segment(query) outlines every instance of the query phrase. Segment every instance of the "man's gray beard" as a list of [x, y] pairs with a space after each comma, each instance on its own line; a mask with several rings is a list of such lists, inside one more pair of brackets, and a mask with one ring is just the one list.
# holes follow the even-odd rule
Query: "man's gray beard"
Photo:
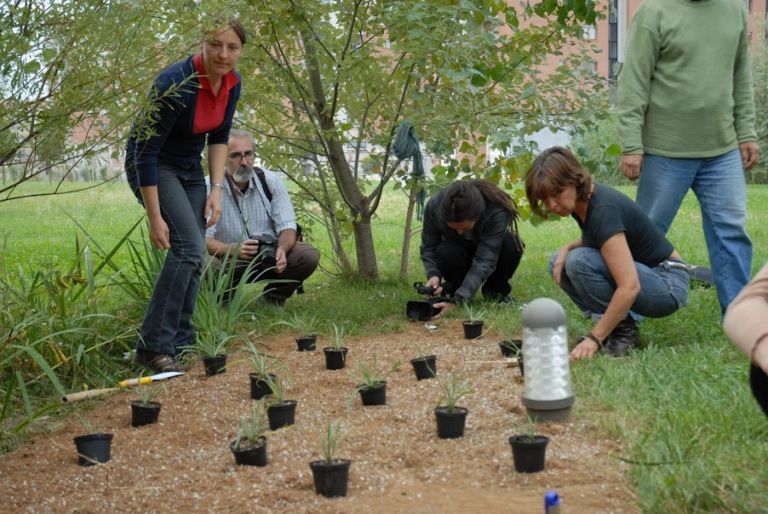
[[241, 165], [234, 171], [233, 176], [234, 181], [240, 183], [248, 182], [253, 177], [254, 173], [253, 167]]

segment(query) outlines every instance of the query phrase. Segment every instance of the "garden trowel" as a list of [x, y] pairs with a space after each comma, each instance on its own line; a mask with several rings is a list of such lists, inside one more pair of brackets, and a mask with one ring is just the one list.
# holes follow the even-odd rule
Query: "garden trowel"
[[170, 372], [165, 372], [149, 376], [145, 376], [123, 380], [117, 383], [117, 387], [97, 389], [68, 394], [62, 397], [63, 402], [72, 402], [94, 397], [98, 396], [132, 386], [141, 385], [145, 385], [153, 382], [168, 379], [185, 374], [181, 371], [172, 371]]

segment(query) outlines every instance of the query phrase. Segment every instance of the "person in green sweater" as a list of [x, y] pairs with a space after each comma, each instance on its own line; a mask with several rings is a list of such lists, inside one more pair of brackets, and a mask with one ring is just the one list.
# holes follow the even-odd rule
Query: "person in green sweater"
[[745, 230], [746, 214], [746, 193], [744, 173], [757, 163], [759, 156], [755, 126], [755, 112], [748, 42], [747, 13], [741, 0], [644, 0], [633, 17], [624, 65], [619, 77], [619, 132], [623, 154], [621, 170], [631, 180], [639, 179], [636, 201], [663, 233], [667, 232], [688, 190], [692, 189], [700, 202], [706, 243], [722, 313], [750, 279], [752, 244]]

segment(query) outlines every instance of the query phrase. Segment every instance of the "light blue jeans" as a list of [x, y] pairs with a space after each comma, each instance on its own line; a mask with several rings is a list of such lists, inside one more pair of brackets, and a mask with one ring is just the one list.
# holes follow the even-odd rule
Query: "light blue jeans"
[[[160, 164], [158, 168], [158, 191], [161, 214], [168, 227], [171, 247], [167, 252], [163, 267], [158, 275], [141, 329], [141, 339], [137, 344], [137, 348], [164, 354], [175, 355], [181, 352], [184, 347], [195, 343], [195, 332], [192, 321], [199, 286], [204, 254], [204, 209], [207, 196], [207, 190], [202, 168], [195, 168], [183, 170]], [[137, 184], [131, 180], [131, 187], [141, 200]]]
[[692, 189], [699, 201], [701, 208], [703, 229], [722, 313], [750, 279], [752, 259], [752, 244], [745, 230], [746, 216], [746, 192], [743, 167], [739, 150], [735, 149], [717, 157], [698, 159], [670, 158], [646, 154], [643, 161], [638, 187], [636, 201], [662, 232], [666, 233], [673, 221], [688, 190]]
[[[584, 313], [603, 314], [617, 287], [600, 251], [594, 248], [582, 247], [571, 250], [568, 254], [561, 277], [560, 287]], [[642, 316], [656, 318], [668, 316], [687, 304], [689, 287], [689, 276], [687, 271], [680, 269], [669, 269], [664, 264], [651, 268], [640, 263], [634, 262], [642, 289], [631, 308], [633, 317]], [[548, 269], [551, 276], [558, 251], [551, 256]]]

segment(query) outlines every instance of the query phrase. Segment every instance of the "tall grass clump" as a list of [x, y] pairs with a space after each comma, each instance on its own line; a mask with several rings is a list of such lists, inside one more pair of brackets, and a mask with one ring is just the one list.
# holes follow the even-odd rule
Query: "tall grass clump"
[[66, 268], [50, 266], [34, 271], [0, 269], [0, 389], [2, 438], [0, 449], [9, 447], [23, 438], [30, 423], [55, 407], [51, 395], [58, 397], [85, 384], [100, 385], [114, 382], [115, 377], [124, 366], [122, 359], [123, 352], [129, 349], [136, 324], [105, 311], [104, 307], [109, 304], [109, 286], [100, 285], [100, 272], [106, 269], [101, 262], [94, 262], [89, 246], [76, 238], [73, 252]]

